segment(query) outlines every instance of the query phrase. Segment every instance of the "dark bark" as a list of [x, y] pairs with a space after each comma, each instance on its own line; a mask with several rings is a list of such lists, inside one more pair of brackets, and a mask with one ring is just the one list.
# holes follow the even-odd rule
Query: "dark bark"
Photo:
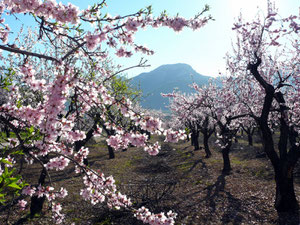
[[[96, 114], [94, 121], [94, 123], [92, 127], [90, 128], [86, 134], [86, 138], [82, 140], [76, 141], [75, 143], [75, 147], [74, 147], [76, 152], [77, 152], [89, 142], [94, 135], [94, 131], [97, 130], [97, 123], [99, 122], [100, 118], [100, 114]], [[88, 165], [88, 159], [86, 158], [85, 157], [84, 161], [83, 161], [86, 166]]]
[[262, 145], [263, 150], [265, 149], [265, 145], [264, 147], [265, 142], [263, 141], [263, 137], [262, 132], [259, 126], [258, 130], [258, 134], [259, 134], [260, 141]]
[[206, 158], [209, 158], [212, 154], [209, 148], [209, 143], [208, 145], [209, 138], [212, 133], [211, 131], [210, 135], [208, 132], [204, 132], [203, 135], [203, 139], [204, 149], [206, 153]]
[[115, 154], [113, 148], [111, 146], [107, 145], [109, 154], [109, 159], [111, 159], [115, 158]]
[[[298, 212], [298, 205], [294, 190], [293, 179], [293, 169], [299, 157], [299, 147], [296, 147], [293, 129], [286, 122], [286, 115], [289, 108], [286, 106], [284, 96], [280, 91], [275, 92], [275, 88], [264, 80], [264, 78], [259, 74], [258, 70], [261, 60], [256, 54], [257, 63], [248, 65], [248, 67], [255, 78], [262, 86], [265, 90], [266, 94], [264, 98], [263, 108], [260, 117], [256, 118], [257, 121], [261, 130], [264, 150], [271, 162], [275, 172], [276, 191], [275, 206], [278, 214]], [[280, 136], [278, 146], [279, 156], [275, 150], [272, 133], [268, 125], [268, 120], [273, 100], [276, 100], [279, 105], [279, 111], [281, 115], [280, 120]], [[288, 151], [288, 139], [290, 142], [290, 150]]]
[[230, 130], [228, 127], [233, 119], [233, 117], [231, 118], [227, 118], [226, 124], [225, 125], [220, 121], [217, 122], [221, 130], [222, 142], [224, 146], [222, 149], [223, 165], [223, 171], [221, 171], [225, 174], [229, 174], [229, 173], [231, 170], [231, 168], [229, 154], [232, 145], [232, 141], [234, 136], [237, 131], [238, 130]]
[[195, 140], [194, 136], [195, 136], [194, 132], [191, 132], [191, 146], [194, 146], [194, 140]]
[[[93, 127], [86, 133], [86, 138], [82, 140], [78, 141], [75, 142], [75, 151], [78, 152], [81, 148], [85, 146], [90, 139], [91, 141], [91, 139], [93, 136], [94, 131], [98, 128], [97, 127], [96, 122]], [[88, 159], [85, 158], [84, 160], [84, 164], [87, 165], [88, 165]]]
[[223, 168], [222, 172], [226, 174], [230, 172], [231, 170], [230, 157], [229, 159], [230, 146], [228, 146], [222, 150], [223, 162]]
[[[33, 217], [42, 213], [43, 205], [45, 201], [45, 196], [39, 198], [38, 196], [32, 196], [31, 200], [30, 213], [30, 217], [33, 218]], [[43, 168], [40, 175], [39, 179], [38, 184], [42, 186], [44, 185], [47, 173], [45, 168]]]
[[273, 167], [275, 171], [280, 164], [280, 160], [276, 152], [274, 147], [274, 143], [271, 130], [270, 129], [268, 125], [268, 117], [273, 99], [274, 90], [273, 90], [269, 92], [271, 93], [266, 92], [265, 100], [261, 116], [258, 121], [261, 130], [262, 138], [264, 149], [271, 162], [273, 166]]
[[297, 151], [296, 146], [294, 140], [294, 130], [289, 128], [288, 124], [286, 122], [285, 118], [285, 113], [287, 109], [285, 105], [285, 101], [281, 92], [274, 93], [276, 99], [280, 104], [280, 110], [281, 114], [280, 123], [280, 138], [278, 143], [278, 147], [280, 155], [280, 167], [275, 172], [276, 190], [276, 194], [275, 207], [278, 212], [292, 212], [298, 210], [298, 203], [295, 195], [293, 181], [293, 171], [296, 161], [295, 159], [291, 160], [288, 159], [288, 151], [287, 153], [288, 145], [288, 141], [290, 138], [290, 143], [292, 147], [290, 148], [290, 152]]
[[[285, 123], [283, 119], [281, 119], [280, 135], [280, 139], [278, 145], [280, 158], [277, 154], [274, 147], [274, 144], [271, 130], [268, 126], [267, 121], [261, 118], [259, 122], [260, 127], [262, 134], [263, 143], [264, 149], [273, 166], [275, 173], [276, 190], [275, 207], [278, 213], [287, 212], [291, 213], [298, 210], [298, 205], [296, 197], [294, 192], [293, 177], [293, 168], [299, 156], [298, 154], [292, 160], [288, 158], [287, 149], [287, 143], [289, 134], [288, 127]], [[293, 151], [293, 146], [289, 152], [292, 153]], [[267, 100], [268, 95], [267, 93], [266, 98]]]
[[196, 151], [200, 149], [199, 142], [199, 132], [195, 132], [193, 136], [194, 150]]
[[245, 131], [247, 135], [248, 139], [248, 144], [249, 146], [253, 146], [253, 136], [255, 128], [253, 127], [246, 127], [246, 128], [242, 125], [241, 124], [242, 130], [242, 132]]
[[248, 144], [249, 146], [253, 146], [253, 137], [250, 132], [249, 134], [248, 132]]
[[237, 135], [234, 139], [235, 143], [238, 143], [238, 140]]
[[293, 177], [293, 167], [289, 167], [289, 168], [285, 167], [275, 173], [276, 188], [276, 192], [275, 207], [278, 213], [287, 212], [296, 212], [299, 208], [298, 204], [294, 190]]
[[[107, 145], [109, 155], [109, 159], [111, 159], [115, 158], [115, 155], [114, 150], [111, 146]], [[108, 136], [114, 135], [114, 131], [109, 129], [107, 129], [107, 127], [103, 125], [103, 129], [104, 129]], [[130, 147], [134, 147], [131, 145], [130, 143]]]

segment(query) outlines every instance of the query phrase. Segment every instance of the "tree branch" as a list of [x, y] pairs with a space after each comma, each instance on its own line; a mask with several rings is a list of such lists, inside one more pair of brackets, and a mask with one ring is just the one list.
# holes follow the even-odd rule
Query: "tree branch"
[[59, 62], [59, 60], [53, 57], [44, 55], [43, 54], [35, 53], [19, 49], [5, 46], [1, 45], [0, 44], [0, 49], [7, 51], [16, 53], [25, 55], [30, 56], [32, 56], [45, 59], [47, 60], [56, 61], [54, 62]]

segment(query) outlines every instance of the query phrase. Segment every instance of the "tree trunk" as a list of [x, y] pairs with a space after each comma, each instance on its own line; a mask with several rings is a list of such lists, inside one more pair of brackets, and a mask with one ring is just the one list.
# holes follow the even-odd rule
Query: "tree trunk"
[[227, 146], [222, 150], [223, 162], [223, 170], [222, 172], [226, 174], [227, 174], [231, 171], [231, 167], [229, 155], [230, 150], [231, 146], [231, 140], [228, 144], [227, 142]]
[[267, 149], [265, 148], [265, 144], [264, 137], [263, 136], [261, 127], [260, 126], [259, 130], [258, 134], [259, 132], [260, 142], [261, 140], [263, 150]]
[[109, 154], [109, 159], [111, 159], [115, 158], [115, 154], [113, 148], [111, 146], [107, 145]]
[[276, 172], [275, 174], [276, 188], [276, 192], [275, 207], [278, 213], [287, 212], [296, 212], [299, 208], [297, 200], [295, 195], [293, 181], [293, 167], [291, 167], [287, 169], [283, 169], [279, 172]]
[[[100, 115], [98, 112], [95, 116], [94, 121], [94, 123], [91, 129], [89, 129], [89, 130], [86, 134], [86, 138], [82, 140], [76, 141], [75, 144], [75, 151], [77, 152], [82, 148], [80, 147], [84, 147], [87, 143], [94, 135], [94, 131], [97, 130], [97, 123], [98, 123], [100, 119]], [[88, 160], [86, 157], [83, 162], [87, 167], [88, 165]]]
[[203, 141], [204, 147], [206, 154], [206, 158], [208, 158], [212, 155], [210, 150], [209, 148], [208, 139], [209, 141], [209, 136], [207, 132], [204, 132], [203, 137]]
[[[45, 200], [45, 196], [39, 198], [38, 196], [32, 196], [31, 199], [30, 213], [30, 217], [33, 218], [33, 217], [42, 213], [43, 205]], [[43, 186], [45, 182], [46, 176], [46, 170], [47, 169], [43, 168], [39, 178], [39, 185]]]
[[[271, 161], [275, 172], [276, 192], [275, 207], [278, 213], [285, 212], [294, 212], [298, 213], [298, 206], [294, 191], [293, 180], [293, 169], [299, 157], [299, 150], [293, 142], [293, 138], [290, 137], [291, 150], [287, 153], [287, 141], [288, 137], [287, 134], [292, 134], [288, 132], [288, 125], [286, 122], [286, 116], [289, 109], [286, 105], [283, 94], [279, 91], [274, 92], [276, 89], [263, 78], [258, 71], [258, 67], [263, 60], [255, 54], [257, 61], [255, 64], [248, 64], [248, 68], [257, 81], [265, 88], [265, 95], [261, 115], [258, 120], [259, 125], [262, 133], [264, 150]], [[279, 157], [275, 149], [272, 134], [273, 134], [268, 125], [268, 118], [272, 107], [272, 103], [274, 99], [278, 102], [281, 115], [280, 122], [280, 139], [278, 144], [279, 152]], [[280, 84], [284, 84], [281, 81]]]
[[191, 132], [191, 146], [194, 146], [195, 142], [194, 144], [194, 138], [195, 140], [194, 136], [195, 136], [194, 132]]
[[249, 146], [253, 146], [253, 138], [251, 133], [248, 133], [248, 144]]
[[198, 141], [199, 137], [199, 132], [197, 132], [193, 135], [194, 141], [193, 140], [194, 146], [194, 150], [196, 151], [200, 149], [199, 144], [199, 139]]
[[234, 139], [235, 143], [238, 143], [238, 140], [237, 135]]

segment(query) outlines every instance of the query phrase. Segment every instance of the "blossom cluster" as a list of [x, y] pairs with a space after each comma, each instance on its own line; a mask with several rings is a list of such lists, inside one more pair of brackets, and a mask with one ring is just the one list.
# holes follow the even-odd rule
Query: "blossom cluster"
[[[109, 84], [110, 80], [115, 74], [110, 69], [106, 69], [106, 65], [103, 59], [107, 57], [109, 52], [101, 51], [101, 45], [105, 43], [107, 47], [115, 49], [118, 57], [131, 57], [135, 50], [147, 54], [153, 54], [153, 51], [144, 46], [140, 46], [134, 43], [134, 35], [138, 29], [148, 26], [157, 27], [166, 26], [179, 33], [185, 26], [196, 30], [208, 22], [209, 18], [197, 18], [188, 20], [178, 16], [171, 18], [165, 15], [155, 18], [149, 15], [140, 13], [123, 17], [101, 17], [100, 8], [104, 5], [98, 5], [98, 8], [81, 11], [77, 7], [70, 3], [66, 5], [52, 0], [1, 0], [0, 5], [0, 38], [3, 44], [8, 43], [9, 25], [5, 24], [4, 13], [8, 16], [20, 14], [26, 14], [34, 16], [39, 26], [38, 37], [33, 38], [31, 32], [26, 38], [35, 40], [36, 46], [31, 45], [21, 49], [13, 45], [1, 46], [16, 54], [7, 61], [3, 60], [4, 64], [15, 72], [14, 81], [6, 87], [9, 91], [6, 102], [0, 108], [0, 115], [4, 122], [9, 125], [16, 134], [17, 138], [10, 140], [8, 147], [12, 149], [22, 149], [26, 161], [30, 164], [37, 160], [50, 178], [52, 170], [65, 170], [72, 162], [75, 166], [75, 172], [82, 173], [84, 186], [80, 193], [84, 199], [89, 201], [94, 205], [105, 201], [110, 208], [132, 207], [132, 203], [128, 198], [117, 191], [114, 179], [92, 170], [84, 164], [84, 160], [88, 158], [89, 149], [83, 146], [76, 148], [92, 135], [104, 136], [101, 130], [98, 126], [101, 120], [106, 129], [111, 130], [113, 135], [108, 135], [106, 143], [115, 149], [127, 148], [130, 144], [142, 148], [151, 155], [157, 155], [161, 147], [157, 142], [152, 145], [148, 144], [149, 134], [163, 134], [162, 122], [158, 119], [135, 112], [131, 102], [125, 98], [120, 101], [115, 98]], [[40, 185], [34, 186], [30, 185], [22, 189], [22, 195], [29, 196], [46, 197], [53, 214], [53, 218], [57, 224], [63, 222], [62, 205], [55, 200], [67, 196], [67, 190], [63, 188], [56, 192], [53, 187]], [[143, 221], [154, 221], [173, 224], [176, 215], [172, 213], [164, 214], [153, 214], [146, 210], [139, 210], [136, 215]], [[110, 107], [130, 121], [136, 129], [128, 130], [109, 120], [107, 111]], [[180, 131], [173, 131], [169, 129], [165, 131], [166, 141], [174, 142], [185, 137], [184, 132]], [[80, 22], [93, 23], [96, 21], [104, 24], [89, 32], [81, 32], [77, 26]], [[84, 121], [93, 109], [99, 112], [91, 125]], [[22, 211], [26, 208], [27, 202], [23, 199], [17, 203]], [[24, 92], [28, 93], [33, 99], [25, 98]], [[13, 158], [9, 156], [6, 160], [14, 164]], [[64, 52], [65, 57], [55, 59]], [[36, 48], [40, 49], [38, 53], [31, 52]], [[0, 174], [4, 171], [0, 166]], [[91, 74], [86, 75], [86, 71]]]
[[33, 13], [38, 16], [44, 17], [47, 19], [54, 19], [58, 22], [65, 23], [70, 23], [74, 24], [78, 23], [80, 11], [78, 7], [70, 3], [68, 5], [64, 5], [61, 3], [57, 4], [55, 0], [48, 0], [44, 1], [38, 0], [4, 0], [1, 2], [1, 6], [8, 9], [12, 13]]
[[107, 198], [107, 204], [110, 208], [114, 208], [118, 209], [121, 207], [127, 207], [132, 205], [131, 201], [124, 195], [118, 192], [117, 191], [114, 178], [112, 176], [106, 177], [105, 177], [103, 173], [98, 173], [94, 171], [87, 171], [87, 175], [83, 177], [83, 180], [85, 187], [84, 189], [81, 189], [80, 194], [85, 200], [90, 201], [93, 205], [104, 202]]
[[145, 208], [146, 207], [142, 207], [135, 212], [135, 217], [140, 220], [151, 225], [174, 225], [177, 214], [171, 211], [168, 212], [166, 216], [164, 213], [155, 214], [150, 212], [149, 209]]
[[165, 142], [170, 142], [172, 143], [180, 141], [178, 140], [182, 140], [186, 139], [186, 135], [184, 131], [181, 130], [175, 131], [171, 129], [167, 129], [169, 130], [166, 130], [164, 134], [165, 134], [166, 138], [165, 137]]
[[[119, 22], [119, 18], [117, 17], [114, 19], [118, 21], [117, 23], [117, 27], [123, 27], [126, 29], [121, 32], [115, 32], [113, 25], [112, 27], [106, 26], [101, 32], [97, 31], [93, 33], [89, 32], [85, 37], [86, 45], [89, 50], [93, 50], [104, 41], [107, 40], [107, 45], [113, 48], [117, 48], [116, 55], [120, 57], [131, 57], [133, 54], [132, 50], [126, 50], [125, 46], [118, 47], [118, 42], [125, 44], [130, 45], [137, 51], [150, 55], [154, 53], [153, 51], [144, 46], [140, 46], [136, 45], [133, 41], [133, 35], [140, 27], [142, 28], [148, 26], [156, 28], [160, 26], [165, 26], [170, 28], [177, 32], [181, 32], [184, 27], [190, 27], [195, 30], [200, 28], [208, 22], [209, 18], [200, 19], [188, 20], [179, 16], [172, 18], [166, 16], [162, 16], [157, 18], [147, 17], [140, 17], [142, 16], [134, 18], [132, 17], [128, 17], [127, 20]], [[114, 31], [115, 35], [112, 35]], [[115, 39], [116, 35], [118, 39]]]
[[[58, 191], [54, 191], [54, 188], [49, 186], [43, 188], [40, 184], [37, 188], [33, 186], [27, 186], [22, 190], [22, 194], [24, 195], [33, 196], [37, 196], [38, 198], [45, 197], [47, 198], [50, 203], [51, 207], [52, 215], [53, 218], [57, 224], [61, 224], [63, 222], [65, 215], [61, 213], [62, 207], [60, 203], [55, 202], [56, 198], [65, 198], [68, 194], [67, 190], [64, 188], [62, 188]], [[19, 200], [18, 204], [21, 210], [24, 210], [27, 204], [27, 201], [23, 200]]]

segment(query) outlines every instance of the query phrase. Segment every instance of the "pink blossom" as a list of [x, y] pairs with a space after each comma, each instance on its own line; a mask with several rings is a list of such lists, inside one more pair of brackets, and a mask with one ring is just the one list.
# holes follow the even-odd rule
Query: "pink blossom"
[[164, 213], [154, 214], [149, 211], [150, 210], [144, 207], [140, 207], [135, 213], [135, 216], [137, 219], [142, 221], [151, 225], [174, 225], [175, 223], [175, 219], [177, 215], [177, 214], [170, 211], [169, 211], [166, 216]]
[[27, 186], [23, 188], [22, 193], [22, 194], [26, 195], [33, 196], [34, 193], [35, 195], [35, 192], [36, 188], [29, 186]]
[[161, 129], [162, 122], [159, 119], [150, 117], [148, 118], [146, 118], [146, 120], [144, 124], [143, 123], [142, 128], [152, 133], [156, 131], [157, 130]]
[[137, 32], [136, 31], [138, 30], [138, 26], [140, 26], [140, 24], [137, 20], [132, 18], [128, 18], [127, 22], [126, 23], [125, 28], [129, 31]]
[[90, 34], [86, 35], [85, 39], [87, 43], [86, 42], [87, 48], [90, 50], [94, 50], [92, 49], [96, 48], [97, 44], [100, 42], [99, 35], [93, 35], [89, 33]]
[[149, 155], [156, 155], [158, 154], [160, 149], [161, 149], [161, 147], [157, 141], [154, 145], [150, 145], [145, 147], [144, 150], [148, 152]]
[[145, 142], [147, 141], [148, 137], [146, 134], [134, 134], [133, 132], [129, 138], [130, 141], [132, 145], [139, 147], [145, 146]]
[[122, 140], [120, 135], [113, 135], [115, 136], [110, 136], [108, 140], [107, 138], [107, 143], [116, 150], [120, 149], [121, 148]]
[[60, 204], [61, 203], [52, 203], [52, 206], [53, 218], [57, 224], [61, 224], [62, 223], [64, 218], [64, 214], [61, 213], [62, 208]]
[[70, 161], [70, 160], [62, 156], [61, 156], [59, 157], [58, 157], [50, 159], [50, 161], [46, 164], [46, 168], [49, 169], [63, 170], [66, 166], [67, 167]]
[[116, 53], [117, 56], [122, 57], [126, 55], [126, 52], [124, 48], [122, 47], [119, 49], [118, 50]]
[[25, 210], [26, 204], [27, 206], [27, 201], [23, 200], [19, 200], [18, 202], [18, 206], [19, 206], [21, 210]]
[[183, 28], [183, 27], [187, 26], [187, 22], [184, 18], [180, 17], [177, 17], [173, 19], [169, 22], [169, 26], [175, 30], [173, 31], [177, 31], [178, 32], [182, 30]]

